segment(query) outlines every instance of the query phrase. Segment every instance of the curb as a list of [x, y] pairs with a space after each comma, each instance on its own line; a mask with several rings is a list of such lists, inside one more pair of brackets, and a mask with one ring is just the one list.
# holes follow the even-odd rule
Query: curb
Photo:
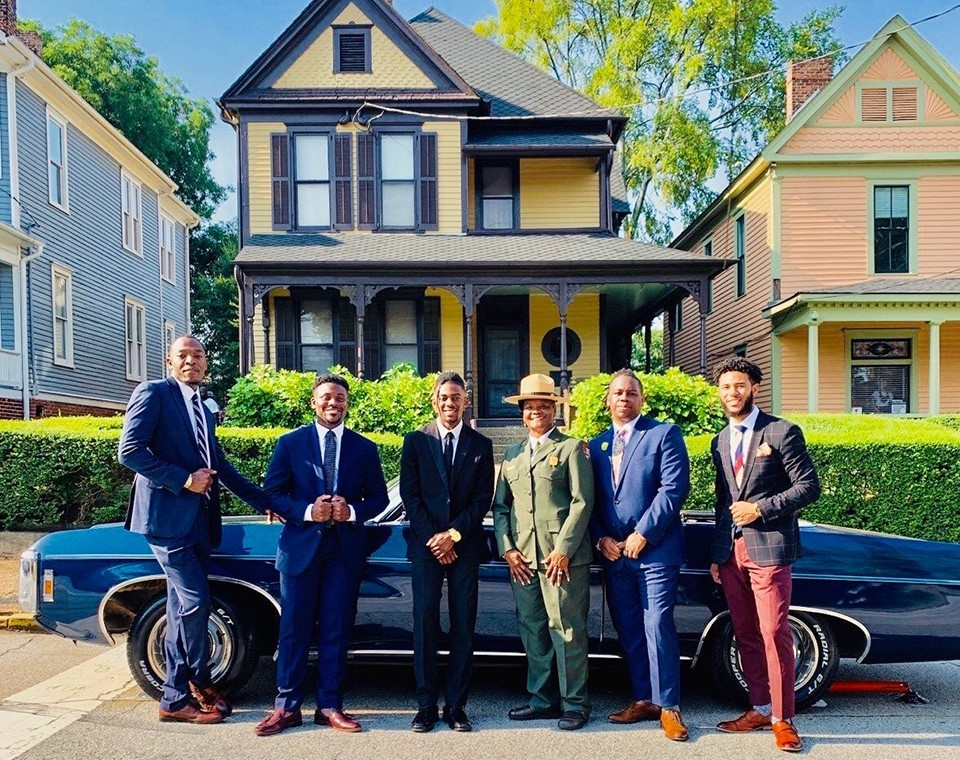
[[5, 615], [0, 615], [0, 629], [7, 630], [25, 632], [44, 633], [46, 632], [36, 621], [32, 615], [20, 613]]

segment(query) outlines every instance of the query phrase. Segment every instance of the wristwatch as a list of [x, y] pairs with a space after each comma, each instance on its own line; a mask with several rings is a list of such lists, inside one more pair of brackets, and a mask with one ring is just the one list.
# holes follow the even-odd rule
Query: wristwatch
[[601, 546], [602, 542], [606, 536], [602, 536], [604, 537], [599, 538], [595, 545], [595, 547], [596, 551], [601, 552], [602, 552]]
[[461, 533], [455, 528], [449, 528], [447, 531], [454, 543], [458, 543], [462, 537]]
[[188, 475], [188, 478], [186, 482], [183, 486], [185, 490], [189, 490], [193, 482], [192, 473]]

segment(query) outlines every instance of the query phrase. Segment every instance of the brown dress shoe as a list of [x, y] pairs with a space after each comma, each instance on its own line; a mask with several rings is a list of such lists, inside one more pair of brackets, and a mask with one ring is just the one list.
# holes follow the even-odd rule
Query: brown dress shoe
[[719, 731], [724, 732], [733, 733], [748, 732], [763, 729], [767, 729], [771, 727], [771, 717], [763, 715], [751, 708], [742, 715], [733, 720], [720, 722], [716, 726]]
[[199, 687], [190, 681], [190, 689], [193, 696], [204, 711], [210, 712], [214, 710], [222, 714], [224, 718], [229, 717], [232, 713], [232, 706], [225, 696], [212, 686], [204, 687]]
[[343, 732], [360, 732], [362, 728], [361, 724], [351, 716], [335, 709], [329, 709], [329, 714], [324, 714], [319, 708], [314, 715], [314, 723], [320, 725], [328, 725], [335, 730]]
[[277, 734], [288, 728], [298, 727], [302, 725], [302, 714], [300, 709], [290, 712], [277, 708], [264, 720], [257, 725], [254, 730], [257, 736], [269, 736]]
[[775, 722], [772, 726], [775, 738], [777, 748], [784, 751], [791, 752], [800, 752], [802, 749], [802, 742], [793, 724], [789, 721], [782, 720]]
[[680, 713], [678, 710], [662, 709], [660, 716], [660, 723], [666, 737], [672, 741], [687, 741], [689, 737], [688, 731]]
[[632, 703], [620, 710], [612, 713], [608, 715], [608, 721], [615, 724], [632, 724], [640, 721], [649, 720], [655, 720], [659, 718], [661, 713], [661, 708], [648, 700], [639, 700]]
[[178, 710], [173, 711], [169, 711], [159, 708], [159, 720], [165, 722], [170, 721], [185, 722], [197, 724], [213, 724], [223, 722], [224, 716], [220, 713], [216, 711], [205, 711], [201, 709], [199, 705], [191, 700]]

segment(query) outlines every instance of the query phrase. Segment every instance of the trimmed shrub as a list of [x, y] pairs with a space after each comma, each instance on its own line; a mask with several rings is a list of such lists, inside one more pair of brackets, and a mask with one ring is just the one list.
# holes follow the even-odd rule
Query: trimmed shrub
[[[124, 519], [129, 498], [132, 473], [117, 462], [117, 453], [122, 418], [84, 417], [63, 417], [29, 421], [0, 421], [0, 459], [4, 464], [0, 474], [0, 529], [87, 525]], [[277, 437], [286, 431], [282, 429], [241, 429], [219, 428], [218, 437], [228, 458], [242, 474], [261, 484]], [[386, 478], [390, 480], [398, 474], [401, 438], [391, 434], [368, 434], [378, 447]], [[247, 506], [224, 489], [223, 510], [225, 514], [242, 514], [251, 512]]]
[[947, 427], [954, 430], [960, 431], [960, 414], [954, 415], [941, 415], [928, 418], [928, 421]]
[[[404, 434], [423, 425], [434, 417], [429, 398], [434, 376], [420, 377], [411, 364], [398, 364], [382, 374], [378, 381], [359, 380], [343, 367], [334, 367], [330, 370], [343, 376], [350, 386], [350, 407], [346, 421], [347, 426], [358, 431]], [[274, 369], [268, 365], [256, 365], [247, 376], [239, 378], [231, 391], [226, 414], [228, 424], [240, 427], [294, 427], [312, 420], [315, 414], [309, 405], [316, 373]]]
[[[642, 412], [659, 420], [677, 423], [686, 436], [717, 432], [727, 422], [716, 389], [700, 376], [689, 375], [674, 367], [661, 374], [639, 375], [643, 384], [645, 401]], [[610, 426], [610, 417], [605, 405], [606, 392], [613, 375], [602, 373], [584, 379], [576, 383], [571, 392], [571, 402], [575, 408], [575, 415], [569, 431], [570, 435], [588, 441]]]

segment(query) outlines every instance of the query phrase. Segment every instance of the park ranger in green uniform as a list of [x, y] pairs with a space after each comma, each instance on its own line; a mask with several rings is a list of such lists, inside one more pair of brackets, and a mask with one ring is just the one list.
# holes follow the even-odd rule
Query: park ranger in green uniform
[[506, 403], [519, 403], [529, 440], [507, 448], [499, 476], [493, 508], [498, 548], [509, 567], [521, 638], [527, 655], [529, 704], [509, 710], [508, 717], [514, 720], [558, 718], [559, 729], [578, 730], [588, 722], [590, 710], [587, 691], [588, 658], [587, 619], [589, 604], [589, 564], [593, 555], [587, 530], [594, 499], [593, 475], [586, 448], [578, 441], [559, 432], [554, 426], [558, 397], [551, 377], [537, 373], [521, 379], [519, 394], [505, 398]]

